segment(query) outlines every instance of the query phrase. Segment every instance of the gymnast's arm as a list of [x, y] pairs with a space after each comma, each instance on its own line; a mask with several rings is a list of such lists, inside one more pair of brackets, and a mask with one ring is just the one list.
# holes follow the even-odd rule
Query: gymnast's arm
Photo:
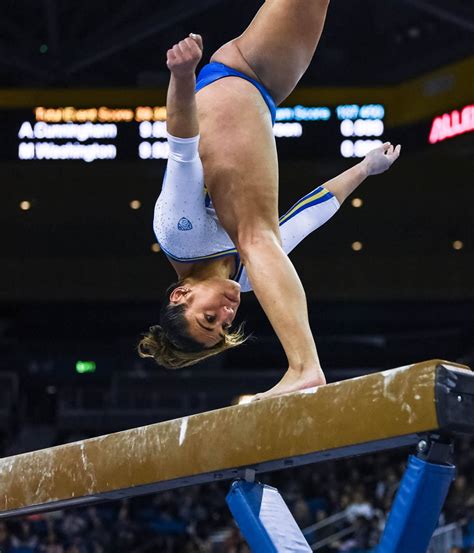
[[[388, 142], [374, 149], [368, 153], [364, 160], [345, 171], [303, 197], [294, 204], [280, 219], [280, 231], [283, 251], [288, 254], [311, 233], [318, 229], [334, 216], [343, 202], [368, 176], [376, 175], [388, 170], [400, 155], [401, 146], [394, 147]], [[244, 267], [239, 282], [244, 292], [253, 290]]]
[[305, 196], [296, 203], [280, 220], [280, 230], [283, 249], [287, 255], [308, 235], [319, 228], [333, 216], [344, 201], [367, 177], [385, 172], [398, 159], [401, 149], [400, 145], [395, 147], [388, 142], [368, 152], [364, 160], [345, 171]]
[[[189, 238], [180, 231], [180, 223], [183, 217], [191, 228], [196, 239], [205, 231], [206, 214], [203, 179], [203, 169], [198, 150], [199, 146], [199, 129], [195, 96], [195, 69], [202, 55], [202, 38], [197, 35], [190, 35], [190, 37], [176, 45], [167, 52], [167, 64], [171, 72], [170, 82], [167, 99], [167, 123], [169, 154], [166, 173], [161, 193], [156, 204], [153, 225], [159, 243], [165, 248], [172, 244], [176, 247]], [[183, 198], [188, 199], [183, 203]]]
[[362, 161], [329, 181], [325, 184], [325, 188], [327, 189], [336, 197], [340, 204], [369, 176], [380, 174], [389, 169], [394, 162], [398, 159], [401, 149], [400, 144], [395, 147], [389, 142], [387, 142], [382, 145], [370, 151]]
[[196, 83], [195, 70], [202, 56], [203, 47], [202, 38], [198, 35], [192, 34], [187, 38], [181, 41], [167, 52], [167, 65], [171, 74], [167, 97], [167, 130], [170, 135], [180, 138], [191, 138], [199, 135], [199, 127], [195, 94], [195, 87]]

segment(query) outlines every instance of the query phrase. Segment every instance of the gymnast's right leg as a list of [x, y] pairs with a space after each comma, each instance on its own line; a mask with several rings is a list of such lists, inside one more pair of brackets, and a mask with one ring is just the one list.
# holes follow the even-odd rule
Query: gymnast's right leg
[[[258, 90], [246, 80], [234, 76], [219, 80], [199, 91], [197, 97], [201, 134], [200, 152], [208, 189], [220, 221], [238, 249], [257, 298], [281, 343], [288, 359], [288, 369], [282, 380], [262, 398], [324, 384], [325, 380], [309, 323], [306, 296], [297, 272], [281, 246], [278, 222], [278, 167], [275, 144], [269, 111]], [[281, 102], [293, 89], [311, 61], [323, 28], [329, 0], [268, 0], [242, 35], [217, 51], [211, 60], [223, 63], [261, 81], [277, 102]]]
[[211, 60], [224, 63], [244, 72], [259, 80], [269, 90], [277, 104], [281, 103], [293, 90], [311, 62], [324, 27], [329, 0], [267, 0], [242, 35], [220, 48], [213, 56]]

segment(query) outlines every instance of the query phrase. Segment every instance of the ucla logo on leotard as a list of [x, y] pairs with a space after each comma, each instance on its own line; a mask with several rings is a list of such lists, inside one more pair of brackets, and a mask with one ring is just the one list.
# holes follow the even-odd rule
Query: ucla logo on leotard
[[182, 217], [179, 221], [177, 226], [178, 230], [185, 231], [191, 230], [193, 227], [192, 223], [186, 217]]

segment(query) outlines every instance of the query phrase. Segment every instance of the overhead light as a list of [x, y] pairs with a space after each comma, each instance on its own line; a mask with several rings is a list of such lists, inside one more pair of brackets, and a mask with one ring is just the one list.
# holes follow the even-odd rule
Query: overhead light
[[354, 208], [360, 208], [363, 204], [363, 200], [360, 198], [353, 198], [351, 203]]
[[132, 200], [129, 205], [130, 205], [131, 209], [136, 210], [140, 209], [141, 207], [141, 202], [138, 200]]
[[362, 242], [358, 241], [356, 241], [352, 243], [352, 246], [351, 246], [354, 251], [361, 251], [363, 249], [363, 245]]
[[455, 240], [452, 244], [453, 249], [458, 250], [459, 250], [463, 249], [464, 245], [464, 243], [463, 242], [459, 240]]
[[26, 211], [30, 209], [31, 209], [31, 202], [26, 200], [22, 201], [21, 201], [19, 205], [21, 210]]

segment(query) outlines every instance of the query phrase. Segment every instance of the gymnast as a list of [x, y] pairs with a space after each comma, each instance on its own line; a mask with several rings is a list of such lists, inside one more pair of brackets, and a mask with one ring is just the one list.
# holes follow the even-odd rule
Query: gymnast
[[322, 32], [329, 0], [267, 0], [243, 34], [218, 49], [196, 79], [195, 70], [202, 57], [203, 43], [199, 35], [191, 34], [167, 51], [167, 65], [171, 73], [167, 99], [167, 122], [169, 157], [161, 193], [155, 206], [154, 229], [161, 248], [177, 273], [178, 281], [167, 289], [160, 315], [160, 324], [151, 327], [138, 344], [141, 357], [151, 357], [166, 368], [181, 368], [239, 345], [246, 341], [241, 326], [232, 332], [231, 327], [240, 303], [240, 293], [253, 290], [284, 349], [288, 362], [288, 369], [280, 382], [269, 391], [258, 395], [258, 399], [326, 384], [309, 324], [306, 297], [299, 277], [287, 254], [304, 238], [332, 217], [343, 202], [366, 177], [385, 172], [400, 155], [400, 146], [394, 147], [388, 142], [370, 152], [363, 161], [303, 197], [282, 218], [278, 216], [278, 161], [272, 126], [275, 120], [276, 107], [291, 93], [310, 63]]

